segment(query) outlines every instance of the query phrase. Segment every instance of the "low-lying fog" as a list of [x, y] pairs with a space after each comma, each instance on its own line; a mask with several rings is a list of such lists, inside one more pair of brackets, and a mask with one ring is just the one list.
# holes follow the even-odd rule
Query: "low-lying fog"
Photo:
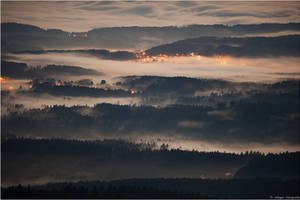
[[300, 78], [299, 62], [299, 58], [289, 57], [267, 58], [236, 58], [223, 56], [215, 57], [204, 57], [200, 56], [171, 58], [166, 58], [161, 61], [153, 62], [125, 61], [120, 61], [104, 60], [96, 57], [67, 53], [48, 53], [39, 55], [29, 54], [10, 54], [10, 61], [23, 62], [33, 66], [51, 64], [80, 66], [86, 68], [93, 69], [102, 72], [106, 75], [105, 78], [109, 80], [114, 77], [132, 75], [148, 75], [171, 76], [183, 76], [201, 78], [207, 78], [222, 79], [240, 82], [256, 81], [263, 82], [273, 82], [281, 79], [294, 78]]

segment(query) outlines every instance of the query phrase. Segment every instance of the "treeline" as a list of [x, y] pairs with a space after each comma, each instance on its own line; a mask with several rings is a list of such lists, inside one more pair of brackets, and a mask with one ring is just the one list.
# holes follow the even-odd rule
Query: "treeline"
[[96, 75], [101, 75], [103, 74], [99, 72], [91, 69], [87, 69], [82, 67], [77, 66], [55, 65], [47, 65], [43, 67], [39, 66], [35, 67], [31, 67], [24, 63], [9, 62], [4, 60], [1, 60], [1, 76], [6, 78], [21, 79], [32, 79], [49, 77], [66, 76], [74, 76], [93, 75], [98, 76]]
[[126, 51], [114, 51], [114, 52], [104, 49], [84, 49], [80, 50], [49, 50], [29, 51], [20, 51], [15, 53], [24, 53], [37, 54], [56, 53], [73, 53], [82, 55], [93, 56], [104, 59], [111, 60], [125, 60], [123, 61], [129, 60], [133, 60], [137, 58], [135, 53], [134, 52]]
[[189, 151], [177, 149], [168, 149], [167, 143], [159, 146], [152, 143], [148, 144], [135, 144], [120, 140], [86, 141], [54, 139], [32, 139], [21, 138], [17, 139], [1, 139], [2, 179], [2, 184], [9, 185], [20, 184], [43, 183], [51, 181], [58, 182], [56, 181], [101, 180], [108, 180], [132, 178], [177, 177], [191, 177], [195, 178], [204, 177], [216, 177], [231, 178], [237, 169], [247, 164], [250, 159], [255, 157], [264, 156], [259, 153], [249, 153], [241, 155], [230, 153]]
[[161, 45], [150, 49], [146, 50], [146, 54], [152, 56], [156, 56], [160, 54], [165, 54], [169, 56], [182, 55], [188, 55], [192, 54], [212, 57], [213, 56], [219, 55], [237, 57], [273, 57], [286, 56], [299, 57], [299, 35], [286, 35], [288, 36], [268, 37], [249, 37], [237, 38], [229, 37], [225, 38], [213, 37], [202, 37], [190, 39], [181, 40], [173, 43]]
[[241, 168], [236, 172], [235, 177], [238, 178], [246, 178], [269, 177], [273, 177], [296, 178], [300, 179], [299, 168], [299, 162], [300, 164], [299, 156], [299, 152], [297, 153], [286, 153], [277, 155], [271, 154], [269, 154], [262, 158], [258, 158], [250, 160], [250, 162], [245, 166]]
[[239, 154], [222, 152], [201, 152], [193, 150], [170, 149], [167, 144], [158, 145], [155, 143], [142, 143], [138, 144], [122, 140], [110, 140], [86, 141], [55, 139], [40, 139], [19, 138], [15, 139], [1, 139], [2, 175], [2, 183], [6, 185], [19, 184], [17, 183], [27, 184], [35, 182], [39, 182], [43, 183], [47, 180], [57, 181], [96, 180], [94, 179], [107, 180], [130, 178], [177, 177], [188, 177], [197, 178], [201, 177], [212, 178], [230, 178], [237, 177], [256, 178], [265, 177], [269, 178], [274, 177], [294, 179], [299, 177], [299, 158], [300, 152], [288, 152], [277, 154], [265, 154], [258, 152], [244, 152]]
[[59, 81], [58, 85], [55, 79], [34, 79], [32, 82], [32, 88], [28, 91], [21, 91], [19, 92], [24, 92], [26, 94], [30, 94], [31, 92], [35, 94], [45, 94], [47, 93], [54, 96], [85, 97], [133, 97], [138, 95], [137, 93], [132, 95], [131, 90], [115, 89], [105, 88], [89, 87], [85, 85], [78, 85], [70, 82], [64, 81], [65, 82]]
[[44, 155], [48, 154], [61, 155], [65, 154], [80, 155], [78, 154], [88, 155], [124, 153], [127, 152], [129, 153], [147, 151], [152, 151], [156, 147], [156, 143], [135, 143], [123, 140], [117, 139], [108, 139], [91, 141], [85, 140], [68, 140], [56, 138], [50, 139], [39, 139], [27, 138], [19, 137], [21, 138], [9, 139], [1, 139], [1, 149], [3, 154], [12, 154], [16, 153], [29, 154], [39, 154]]
[[93, 107], [81, 106], [74, 106], [70, 107], [62, 106], [56, 106], [46, 107], [42, 109], [29, 109], [22, 112], [14, 112], [2, 117], [2, 136], [14, 135], [20, 136], [56, 137], [69, 138], [73, 137], [84, 138], [90, 138], [94, 139], [98, 136], [117, 135], [131, 136], [135, 134], [142, 136], [150, 136], [158, 132], [163, 136], [169, 136], [171, 131], [173, 136], [182, 136], [193, 139], [207, 141], [216, 141], [228, 143], [233, 141], [246, 142], [273, 143], [278, 141], [297, 145], [299, 136], [299, 116], [298, 112], [299, 108], [299, 102], [294, 100], [286, 101], [290, 103], [276, 103], [264, 101], [253, 101], [245, 99], [228, 103], [221, 102], [214, 106], [198, 105], [171, 105], [163, 107], [124, 105], [98, 104]]
[[2, 139], [1, 142], [1, 151], [4, 156], [12, 154], [50, 155], [84, 155], [88, 156], [95, 155], [104, 155], [106, 154], [121, 158], [127, 157], [136, 156], [139, 158], [146, 157], [148, 161], [157, 159], [158, 158], [162, 160], [177, 162], [186, 160], [190, 163], [194, 162], [200, 164], [204, 162], [221, 162], [248, 161], [254, 159], [263, 159], [267, 156], [273, 155], [275, 157], [281, 156], [288, 158], [288, 155], [293, 157], [295, 153], [284, 152], [286, 153], [274, 154], [270, 153], [265, 155], [264, 153], [253, 151], [240, 152], [240, 154], [234, 153], [229, 153], [216, 151], [212, 152], [198, 151], [195, 150], [191, 151], [179, 149], [172, 149], [168, 148], [168, 144], [159, 145], [154, 142], [148, 142], [134, 143], [129, 141], [118, 139], [108, 139], [91, 141], [85, 140], [68, 140], [55, 138], [51, 139], [38, 139], [19, 137], [20, 138]]
[[5, 198], [258, 198], [291, 197], [295, 197], [299, 196], [299, 180], [265, 179], [235, 179], [231, 180], [213, 179], [161, 179], [133, 179], [105, 182], [98, 181], [94, 182], [62, 183], [54, 183], [41, 186], [24, 186], [20, 185], [4, 188], [2, 188], [1, 198]]
[[124, 49], [141, 49], [148, 48], [165, 43], [173, 42], [179, 40], [203, 36], [211, 36], [222, 37], [239, 36], [253, 34], [276, 33], [282, 31], [291, 31], [299, 29], [299, 23], [294, 23], [280, 24], [276, 23], [240, 25], [229, 26], [223, 25], [192, 25], [180, 27], [175, 26], [155, 27], [119, 27], [97, 28], [84, 33], [70, 33], [55, 29], [49, 29], [45, 30], [35, 26], [15, 23], [1, 23], [2, 45], [2, 52], [11, 52], [31, 50], [53, 49], [72, 48], [84, 48], [88, 47], [93, 48]]
[[209, 79], [200, 79], [184, 77], [173, 77], [151, 76], [129, 76], [123, 77], [122, 81], [115, 83], [119, 86], [129, 89], [134, 89], [138, 91], [142, 91], [141, 97], [144, 104], [186, 104], [209, 105], [215, 105], [219, 103], [225, 103], [227, 104], [233, 101], [246, 100], [250, 102], [270, 102], [274, 104], [290, 103], [297, 104], [299, 97], [299, 88], [300, 84], [299, 80], [288, 80], [270, 84], [258, 83], [240, 83], [221, 80]]

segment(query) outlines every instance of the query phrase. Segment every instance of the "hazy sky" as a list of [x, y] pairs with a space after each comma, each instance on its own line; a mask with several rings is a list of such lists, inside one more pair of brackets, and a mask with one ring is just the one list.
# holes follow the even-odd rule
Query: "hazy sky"
[[39, 26], [43, 28], [53, 28], [76, 32], [85, 31], [99, 27], [128, 26], [161, 26], [174, 25], [181, 26], [191, 24], [244, 24], [274, 22], [279, 23], [300, 22], [300, 2], [232, 2], [204, 2], [192, 1], [184, 2], [180, 1], [144, 2], [101, 1], [93, 2], [19, 2], [15, 2], [1, 1], [1, 10], [2, 22], [14, 22], [30, 24]]

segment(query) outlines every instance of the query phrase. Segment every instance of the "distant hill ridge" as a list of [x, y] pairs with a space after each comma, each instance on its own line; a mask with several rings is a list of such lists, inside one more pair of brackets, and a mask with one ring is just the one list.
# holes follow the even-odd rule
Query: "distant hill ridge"
[[8, 52], [30, 50], [41, 50], [47, 48], [76, 48], [80, 47], [101, 48], [126, 49], [146, 49], [155, 46], [189, 38], [193, 38], [205, 36], [225, 37], [236, 36], [245, 36], [248, 34], [254, 34], [275, 33], [283, 31], [299, 31], [299, 23], [278, 24], [274, 23], [266, 24], [236, 25], [232, 26], [224, 25], [191, 25], [179, 27], [174, 26], [154, 27], [140, 27], [136, 26], [126, 27], [109, 27], [93, 29], [87, 32], [77, 32], [71, 33], [56, 29], [43, 29], [32, 25], [13, 23], [1, 23], [2, 45], [2, 52]]

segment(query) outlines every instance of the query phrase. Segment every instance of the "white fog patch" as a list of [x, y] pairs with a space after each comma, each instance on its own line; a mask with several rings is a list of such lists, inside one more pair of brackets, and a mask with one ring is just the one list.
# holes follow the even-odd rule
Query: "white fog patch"
[[234, 113], [230, 110], [216, 110], [212, 111], [208, 111], [208, 113], [206, 114], [214, 116], [218, 116], [224, 119], [225, 120], [234, 120]]
[[204, 128], [204, 127], [207, 123], [208, 122], [200, 121], [180, 121], [179, 123], [178, 121], [178, 126], [186, 128], [193, 128], [200, 129]]
[[49, 53], [40, 55], [26, 54], [10, 54], [10, 60], [17, 62], [24, 62], [34, 66], [39, 65], [45, 65], [49, 64], [64, 65], [78, 66], [99, 71], [105, 74], [104, 76], [98, 78], [99, 82], [103, 77], [109, 81], [113, 81], [114, 77], [135, 75], [140, 76], [145, 75], [168, 76], [183, 76], [199, 78], [204, 78], [221, 79], [239, 82], [273, 82], [290, 78], [300, 78], [299, 69], [299, 58], [286, 57], [270, 58], [246, 58], [220, 57], [191, 57], [167, 58], [159, 62], [150, 62], [146, 63], [134, 61], [120, 61], [104, 60], [96, 57], [67, 53], [62, 54], [56, 53]]

